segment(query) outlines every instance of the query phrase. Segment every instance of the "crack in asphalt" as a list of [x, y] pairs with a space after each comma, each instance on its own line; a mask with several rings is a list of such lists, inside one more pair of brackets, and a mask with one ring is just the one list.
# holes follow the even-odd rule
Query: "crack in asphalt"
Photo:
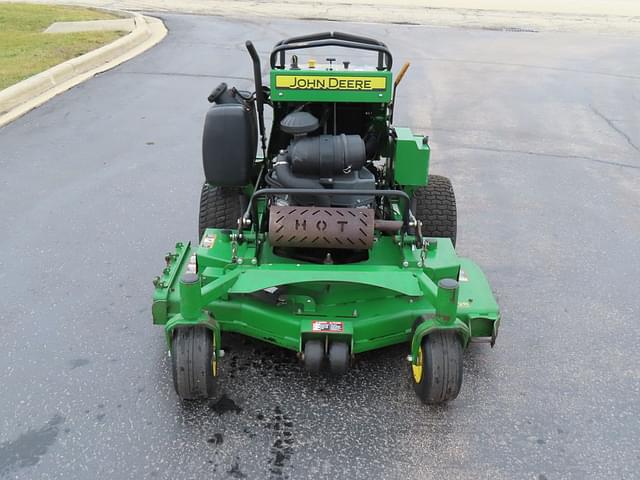
[[245, 80], [252, 81], [253, 79], [248, 77], [238, 76], [232, 76], [225, 74], [218, 75], [210, 74], [195, 74], [191, 73], [171, 72], [152, 72], [130, 71], [122, 71], [116, 73], [121, 74], [144, 75], [149, 75], [151, 76], [156, 75], [160, 76], [183, 77], [206, 78], [217, 78], [224, 79], [241, 80]]
[[540, 65], [490, 61], [452, 58], [441, 58], [425, 56], [412, 57], [415, 63], [422, 60], [427, 61], [451, 63], [490, 65], [504, 67], [513, 67], [529, 69], [534, 69], [554, 71], [592, 75], [596, 75], [631, 80], [640, 80], [640, 76], [625, 74], [617, 74], [606, 72], [584, 70]]
[[607, 165], [640, 170], [640, 166], [636, 165], [619, 162], [604, 160], [592, 157], [566, 154], [558, 154], [523, 150], [507, 149], [502, 149], [487, 147], [483, 147], [460, 144], [454, 144], [443, 142], [439, 143], [457, 148], [486, 151], [500, 153], [512, 153], [556, 158], [573, 159], [585, 160]]
[[628, 134], [618, 127], [616, 126], [614, 122], [601, 112], [592, 105], [590, 104], [589, 106], [594, 113], [599, 117], [606, 122], [609, 127], [622, 136], [631, 147], [635, 150], [640, 153], [640, 149], [633, 141]]

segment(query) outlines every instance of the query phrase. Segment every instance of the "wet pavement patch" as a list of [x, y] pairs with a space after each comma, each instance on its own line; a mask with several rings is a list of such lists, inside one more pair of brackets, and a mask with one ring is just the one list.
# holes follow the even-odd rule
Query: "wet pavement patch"
[[231, 467], [227, 472], [232, 478], [243, 479], [241, 478], [246, 478], [246, 474], [245, 474], [240, 470], [239, 465], [239, 460], [236, 458], [235, 462], [233, 463]]
[[241, 413], [242, 409], [230, 398], [224, 393], [216, 402], [210, 404], [210, 408], [219, 415], [221, 415], [227, 412], [233, 412], [237, 414]]
[[273, 442], [270, 449], [269, 470], [273, 477], [280, 477], [284, 476], [284, 470], [288, 464], [294, 452], [293, 446], [294, 442], [293, 433], [291, 429], [293, 425], [288, 415], [284, 414], [280, 406], [274, 407], [274, 415], [270, 422], [265, 423], [264, 427], [273, 430]]
[[4, 476], [12, 471], [36, 465], [42, 456], [46, 453], [48, 449], [55, 441], [59, 433], [60, 426], [65, 420], [61, 415], [54, 415], [42, 428], [35, 430], [30, 430], [20, 435], [17, 439], [3, 443], [0, 447], [0, 476]]
[[70, 367], [72, 369], [73, 369], [84, 366], [90, 363], [90, 360], [85, 358], [77, 358], [69, 361]]
[[223, 434], [221, 433], [215, 433], [213, 437], [211, 437], [206, 441], [210, 444], [217, 445], [219, 445], [223, 443]]

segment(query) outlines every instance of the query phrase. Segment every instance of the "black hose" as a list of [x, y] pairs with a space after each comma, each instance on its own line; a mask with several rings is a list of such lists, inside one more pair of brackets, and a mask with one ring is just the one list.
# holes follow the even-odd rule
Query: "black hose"
[[279, 188], [284, 187], [281, 183], [277, 181], [277, 177], [276, 176], [275, 178], [273, 173], [272, 173], [265, 176], [265, 181], [270, 187]]
[[[280, 183], [286, 188], [315, 189], [324, 189], [323, 185], [318, 180], [302, 177], [292, 175], [290, 164], [283, 159], [282, 156], [278, 156], [277, 160], [274, 166], [278, 181]], [[322, 195], [314, 198], [315, 202], [318, 206], [330, 206], [330, 195]]]

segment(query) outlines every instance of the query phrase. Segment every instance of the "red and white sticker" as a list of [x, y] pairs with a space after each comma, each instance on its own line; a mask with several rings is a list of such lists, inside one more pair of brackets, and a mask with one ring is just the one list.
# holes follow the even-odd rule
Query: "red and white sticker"
[[317, 332], [340, 333], [344, 331], [344, 322], [328, 321], [312, 321], [312, 331]]
[[197, 257], [195, 253], [193, 253], [190, 258], [186, 268], [185, 273], [193, 273], [193, 274], [197, 273]]
[[200, 245], [201, 247], [210, 249], [214, 246], [216, 239], [216, 234], [208, 234], [203, 237]]

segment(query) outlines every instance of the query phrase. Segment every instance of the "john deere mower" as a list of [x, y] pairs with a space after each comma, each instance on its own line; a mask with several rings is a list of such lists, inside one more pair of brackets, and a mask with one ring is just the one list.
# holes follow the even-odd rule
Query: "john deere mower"
[[[242, 334], [296, 352], [307, 371], [343, 375], [360, 353], [406, 342], [411, 382], [420, 400], [430, 404], [454, 400], [462, 387], [462, 353], [471, 341], [495, 343], [500, 319], [499, 310], [485, 277], [476, 263], [456, 255], [456, 204], [451, 182], [446, 177], [429, 174], [430, 155], [429, 138], [393, 124], [395, 92], [409, 65], [405, 64], [394, 78], [391, 53], [383, 42], [361, 36], [334, 32], [288, 38], [276, 44], [270, 55], [270, 87], [262, 85], [260, 60], [252, 42], [245, 42], [253, 64], [255, 93], [219, 85], [209, 97], [212, 104], [206, 115], [202, 143], [204, 174], [199, 213], [199, 244], [177, 243], [174, 251], [166, 255], [164, 272], [154, 280], [153, 323], [163, 325], [171, 358], [175, 390], [182, 400], [213, 397], [223, 359], [224, 332]], [[320, 47], [340, 47], [340, 52], [366, 51], [374, 67], [356, 66], [351, 58], [328, 58], [320, 64], [308, 55]], [[265, 105], [272, 108], [272, 125], [267, 142], [264, 118]]]

